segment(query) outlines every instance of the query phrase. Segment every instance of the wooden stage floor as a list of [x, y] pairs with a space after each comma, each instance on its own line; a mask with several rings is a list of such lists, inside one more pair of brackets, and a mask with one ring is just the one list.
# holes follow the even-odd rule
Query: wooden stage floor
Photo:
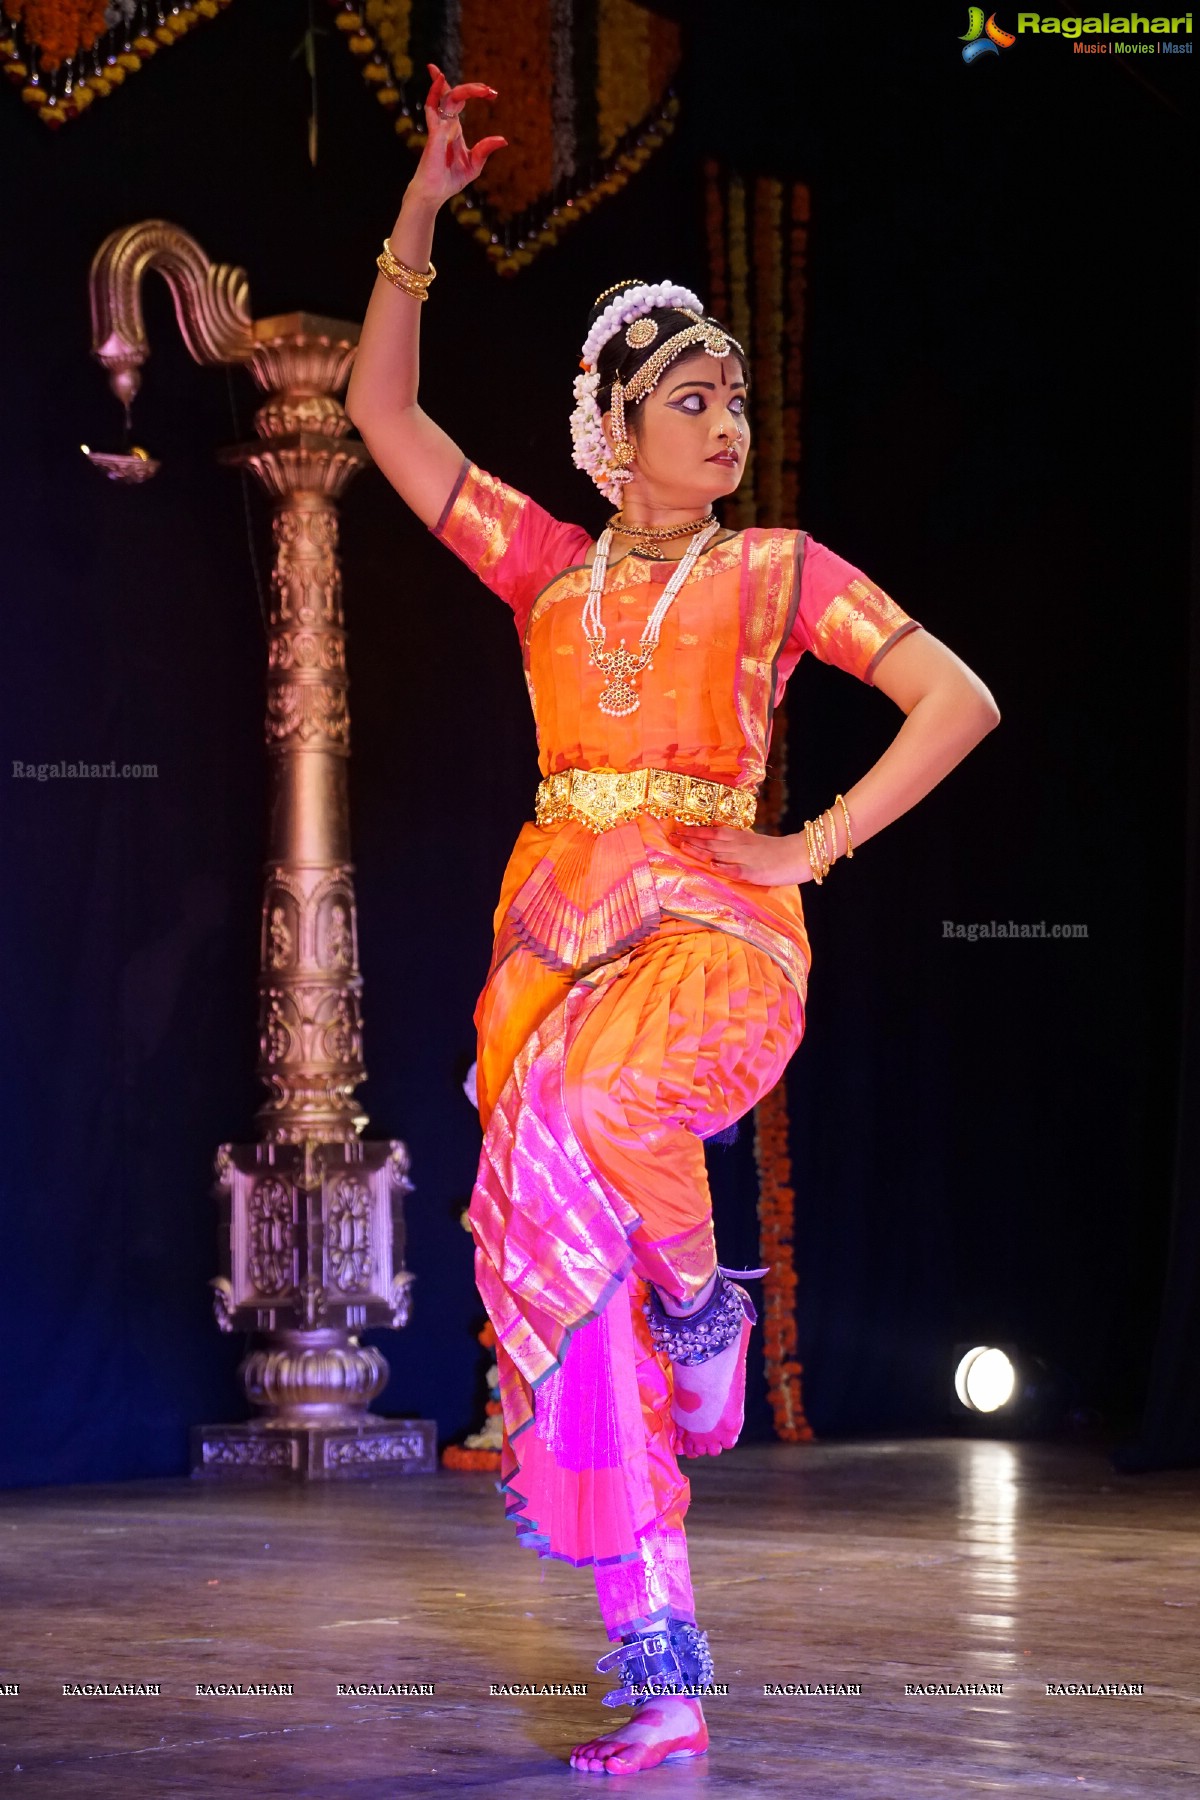
[[[518, 1548], [491, 1476], [449, 1474], [321, 1490], [203, 1486], [186, 1480], [0, 1493], [0, 1681], [20, 1691], [0, 1697], [0, 1792], [61, 1797], [187, 1795], [365, 1800], [446, 1794], [452, 1787], [512, 1799], [634, 1785], [645, 1795], [787, 1795], [813, 1800], [961, 1800], [973, 1796], [1200, 1796], [1200, 1474], [1118, 1475], [1096, 1449], [951, 1439], [788, 1447], [753, 1445], [688, 1468], [694, 1486], [689, 1531], [700, 1615], [729, 1695], [707, 1704], [713, 1747], [706, 1759], [619, 1778], [569, 1770], [569, 1745], [626, 1716], [598, 1705], [611, 1683], [592, 1669], [605, 1648], [589, 1575]], [[337, 1685], [433, 1682], [433, 1697], [338, 1696]], [[490, 1684], [590, 1684], [589, 1696], [491, 1697]], [[197, 1697], [197, 1684], [294, 1684], [292, 1695]], [[63, 1685], [160, 1683], [160, 1695], [65, 1696]], [[861, 1687], [861, 1693], [764, 1695], [765, 1683]], [[983, 1688], [985, 1692], [906, 1694], [906, 1685]], [[1107, 1684], [1141, 1686], [1141, 1693], [1088, 1692]]]

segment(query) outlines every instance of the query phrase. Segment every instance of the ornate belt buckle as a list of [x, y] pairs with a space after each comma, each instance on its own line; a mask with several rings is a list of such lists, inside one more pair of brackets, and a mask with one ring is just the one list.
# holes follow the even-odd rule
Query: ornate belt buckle
[[596, 833], [635, 817], [646, 796], [647, 770], [619, 771], [607, 767], [593, 770], [572, 770], [570, 800], [572, 811]]

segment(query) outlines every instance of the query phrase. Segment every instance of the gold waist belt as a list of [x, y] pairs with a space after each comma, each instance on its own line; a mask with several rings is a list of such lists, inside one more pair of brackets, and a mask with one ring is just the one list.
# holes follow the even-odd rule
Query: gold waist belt
[[653, 768], [622, 771], [609, 768], [586, 769], [568, 768], [540, 781], [536, 797], [536, 822], [541, 827], [576, 818], [597, 833], [645, 813], [660, 819], [670, 818], [693, 824], [717, 824], [751, 828], [756, 815], [757, 799], [753, 791], [667, 770]]

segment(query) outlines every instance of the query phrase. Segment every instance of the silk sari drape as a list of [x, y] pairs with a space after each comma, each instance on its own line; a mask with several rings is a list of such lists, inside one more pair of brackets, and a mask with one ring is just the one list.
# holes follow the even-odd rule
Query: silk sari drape
[[[629, 1571], [628, 1617], [689, 1616], [682, 1524], [690, 1492], [673, 1450], [671, 1364], [653, 1349], [642, 1307], [648, 1281], [684, 1300], [702, 1290], [717, 1262], [702, 1141], [743, 1116], [780, 1077], [802, 1038], [811, 955], [798, 885], [767, 887], [723, 877], [669, 838], [669, 826], [645, 815], [595, 836], [577, 821], [522, 827], [501, 881], [490, 966], [474, 1012], [482, 1151], [469, 1209], [478, 1289], [496, 1332], [503, 1425], [501, 1488], [519, 1539], [545, 1556]], [[565, 768], [663, 768], [756, 791], [764, 775], [774, 709], [804, 651], [869, 683], [881, 656], [919, 624], [861, 571], [799, 530], [754, 528], [709, 545], [667, 614], [636, 712], [615, 719], [598, 711], [602, 674], [590, 664], [580, 622], [593, 539], [466, 460], [433, 532], [514, 611], [544, 777]], [[633, 553], [610, 565], [602, 605], [610, 645], [636, 641], [672, 564]]]

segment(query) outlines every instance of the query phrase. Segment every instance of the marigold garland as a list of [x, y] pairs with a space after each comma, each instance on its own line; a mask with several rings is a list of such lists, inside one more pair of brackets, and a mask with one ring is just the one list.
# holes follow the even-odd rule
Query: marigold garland
[[782, 519], [797, 523], [799, 515], [799, 476], [801, 455], [800, 404], [804, 373], [803, 350], [806, 292], [807, 227], [809, 215], [809, 189], [802, 183], [794, 183], [790, 198], [788, 232], [788, 260], [784, 325], [785, 349], [784, 371]]
[[512, 217], [526, 208], [532, 195], [548, 193], [553, 185], [554, 147], [552, 110], [547, 101], [552, 85], [551, 11], [548, 0], [521, 0], [520, 6], [498, 6], [495, 0], [461, 0], [461, 70], [487, 72], [471, 78], [485, 79], [498, 90], [498, 97], [477, 110], [480, 131], [507, 137], [507, 148], [489, 159], [473, 187], [501, 217]]
[[[479, 242], [499, 274], [514, 275], [603, 200], [621, 190], [675, 128], [680, 102], [670, 87], [682, 57], [679, 25], [647, 14], [634, 0], [606, 0], [603, 24], [596, 22], [598, 55], [605, 41], [604, 73], [592, 94], [579, 93], [575, 85], [575, 64], [563, 42], [592, 23], [590, 7], [579, 0], [530, 0], [530, 4], [503, 8], [491, 0], [460, 0], [458, 44], [462, 67], [446, 67], [448, 79], [484, 78], [499, 90], [481, 135], [500, 134], [510, 140], [502, 155], [489, 160], [478, 181], [449, 201], [451, 213]], [[394, 128], [406, 145], [418, 152], [426, 141], [423, 106], [428, 84], [424, 69], [413, 72], [411, 0], [329, 0], [349, 50], [362, 61], [364, 76], [379, 103], [395, 113]], [[576, 154], [580, 107], [594, 107], [612, 141], [597, 166], [580, 164]], [[529, 108], [526, 101], [531, 90], [551, 94], [550, 106]]]
[[651, 109], [652, 97], [649, 88], [649, 40], [648, 15], [628, 0], [599, 0], [597, 15], [597, 119], [600, 154], [609, 158], [626, 132]]
[[[752, 350], [749, 269], [747, 256], [745, 188], [740, 176], [730, 175], [726, 191], [727, 259], [729, 286], [729, 324], [735, 339]], [[750, 445], [745, 457], [743, 480], [728, 503], [725, 523], [739, 530], [755, 525], [756, 451], [754, 427], [754, 411], [757, 399], [757, 382], [754, 382], [750, 398], [752, 431]]]
[[0, 66], [9, 79], [21, 86], [21, 96], [52, 129], [82, 115], [99, 98], [105, 97], [153, 56], [229, 5], [232, 0], [196, 0], [169, 13], [145, 0], [0, 0]]
[[[468, 1436], [463, 1445], [447, 1445], [441, 1454], [441, 1461], [444, 1467], [461, 1471], [498, 1470], [501, 1462], [501, 1449], [480, 1446], [480, 1439], [494, 1439], [496, 1425], [484, 1426], [483, 1431]], [[489, 1319], [477, 1336], [477, 1341], [486, 1349], [494, 1351], [496, 1346], [494, 1330]], [[501, 1405], [498, 1399], [489, 1399], [484, 1408], [489, 1422], [497, 1420], [501, 1417]], [[494, 1362], [488, 1372], [489, 1386], [494, 1392], [498, 1371]]]
[[755, 491], [756, 522], [763, 525], [786, 524], [782, 510], [783, 410], [783, 354], [784, 350], [781, 239], [782, 194], [780, 181], [760, 177], [755, 184], [753, 207], [754, 288], [752, 315], [755, 357], [754, 397], [756, 404], [754, 430], [762, 450], [758, 464]]
[[726, 249], [727, 239], [725, 209], [719, 166], [714, 160], [708, 159], [704, 166], [705, 188], [705, 235], [709, 272], [709, 312], [714, 318], [724, 321], [728, 315], [728, 293], [726, 263]]
[[[802, 1364], [795, 1358], [798, 1342], [796, 1307], [798, 1282], [794, 1262], [794, 1193], [789, 1138], [789, 1113], [785, 1078], [780, 1080], [754, 1108], [754, 1150], [759, 1188], [760, 1262], [772, 1271], [764, 1280], [764, 1356], [766, 1381], [777, 1437], [790, 1442], [813, 1441], [815, 1436], [804, 1412], [801, 1389]], [[768, 832], [778, 834], [787, 805], [787, 695], [774, 715], [771, 739], [771, 754], [760, 812]]]

